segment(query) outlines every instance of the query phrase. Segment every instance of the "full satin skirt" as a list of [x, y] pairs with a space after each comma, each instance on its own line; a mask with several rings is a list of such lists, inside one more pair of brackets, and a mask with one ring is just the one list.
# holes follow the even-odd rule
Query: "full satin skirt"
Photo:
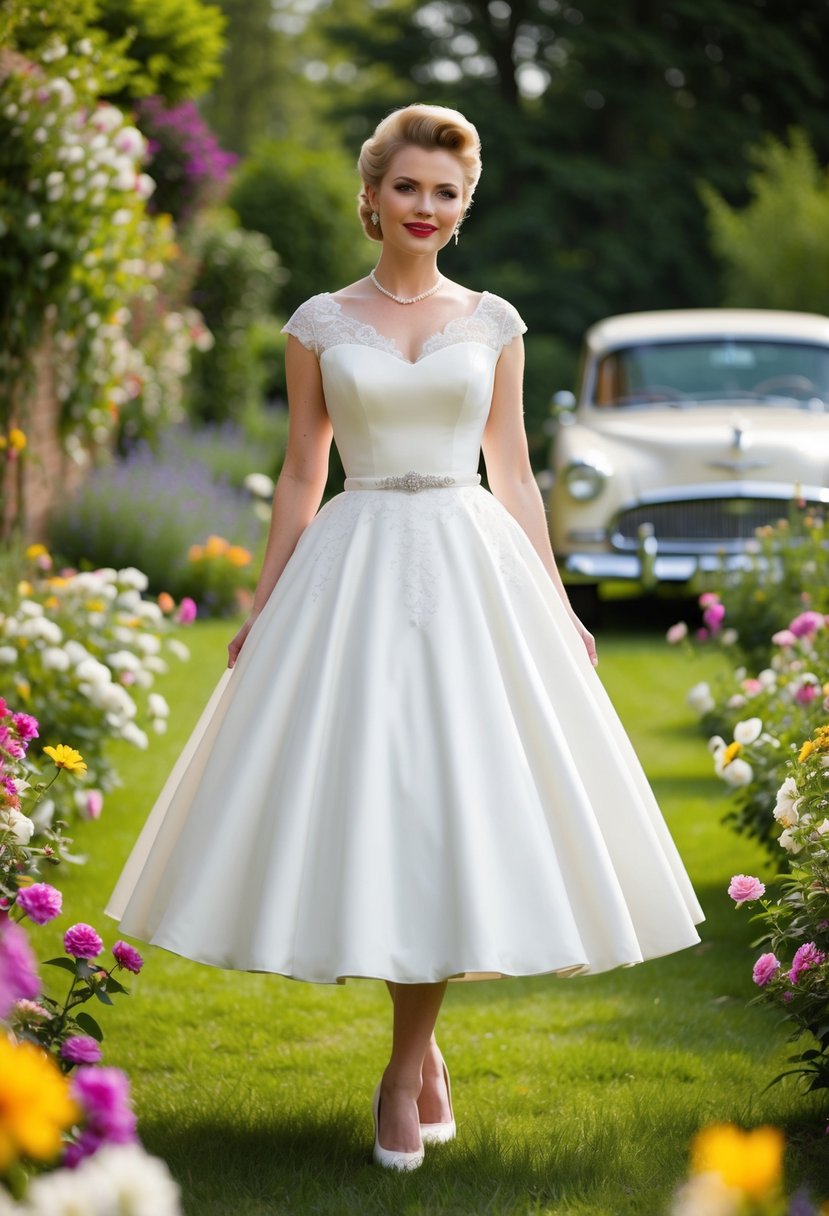
[[471, 487], [420, 492], [350, 491], [333, 498], [306, 529], [232, 671], [224, 674], [133, 849], [107, 909], [125, 933], [204, 963], [325, 983], [363, 976], [409, 983], [545, 973], [598, 972], [676, 951], [698, 942], [699, 905], [640, 764], [549, 577], [521, 528], [487, 490]]

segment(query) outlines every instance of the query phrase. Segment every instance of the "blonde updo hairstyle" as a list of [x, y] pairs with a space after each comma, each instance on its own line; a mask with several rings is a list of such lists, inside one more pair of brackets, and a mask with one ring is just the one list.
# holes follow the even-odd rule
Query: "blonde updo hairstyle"
[[458, 159], [463, 175], [463, 219], [467, 214], [481, 171], [480, 140], [476, 129], [459, 111], [441, 106], [421, 104], [413, 104], [394, 111], [381, 121], [372, 136], [363, 143], [358, 161], [358, 168], [363, 185], [358, 197], [358, 213], [367, 236], [372, 240], [383, 241], [382, 226], [371, 222], [372, 207], [367, 198], [366, 185], [378, 189], [393, 157], [404, 147], [414, 146], [430, 150], [442, 149], [450, 152]]

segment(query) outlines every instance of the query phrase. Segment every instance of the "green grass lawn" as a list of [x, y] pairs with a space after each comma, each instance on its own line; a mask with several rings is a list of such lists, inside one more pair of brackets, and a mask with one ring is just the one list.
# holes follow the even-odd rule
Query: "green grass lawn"
[[[706, 670], [642, 631], [600, 636], [601, 674], [639, 751], [707, 913], [699, 947], [640, 967], [568, 980], [549, 977], [449, 985], [438, 1033], [451, 1070], [459, 1137], [455, 1143], [430, 1150], [424, 1167], [410, 1175], [395, 1175], [372, 1166], [370, 1097], [388, 1056], [391, 1005], [383, 983], [358, 979], [343, 986], [317, 986], [272, 976], [224, 973], [147, 948], [145, 970], [113, 1010], [103, 1010], [105, 1059], [130, 1073], [143, 1140], [150, 1151], [166, 1159], [183, 1188], [187, 1216], [264, 1216], [268, 1214], [567, 1214], [660, 1216], [685, 1169], [692, 1132], [710, 1120], [781, 1124], [788, 1135], [787, 1171], [790, 1189], [808, 1182], [819, 1196], [829, 1196], [829, 1165], [821, 1135], [827, 1111], [789, 1080], [765, 1090], [792, 1050], [774, 1012], [749, 1006], [754, 933], [745, 909], [736, 912], [725, 890], [733, 872], [765, 873], [757, 847], [720, 825], [724, 796], [683, 694]], [[158, 684], [172, 705], [171, 729], [144, 754], [119, 744], [116, 757], [125, 785], [108, 799], [102, 820], [79, 828], [76, 848], [90, 854], [89, 864], [62, 876], [66, 912], [54, 926], [33, 932], [42, 957], [69, 923], [83, 919], [97, 926], [111, 946], [118, 929], [101, 912], [140, 825], [223, 666], [230, 625], [208, 622], [187, 632], [193, 661], [176, 667]], [[215, 895], [234, 916], [235, 891], [217, 889]]]

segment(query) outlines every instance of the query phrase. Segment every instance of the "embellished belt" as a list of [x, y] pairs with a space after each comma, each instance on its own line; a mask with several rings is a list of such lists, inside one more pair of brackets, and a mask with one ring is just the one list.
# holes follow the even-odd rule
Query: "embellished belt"
[[480, 474], [459, 473], [439, 474], [425, 474], [414, 471], [410, 471], [404, 474], [381, 477], [346, 477], [344, 484], [344, 490], [398, 490], [412, 493], [427, 489], [462, 487], [480, 485]]

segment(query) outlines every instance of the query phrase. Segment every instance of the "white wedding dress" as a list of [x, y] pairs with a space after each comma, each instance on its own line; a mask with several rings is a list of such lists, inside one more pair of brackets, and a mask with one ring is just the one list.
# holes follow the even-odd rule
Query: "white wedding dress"
[[326, 983], [362, 976], [410, 982], [604, 970], [677, 951], [696, 943], [701, 910], [637, 758], [548, 575], [520, 525], [478, 481], [477, 468], [499, 352], [525, 327], [511, 305], [485, 292], [471, 316], [454, 319], [411, 364], [390, 340], [346, 315], [330, 294], [311, 298], [285, 326], [320, 357], [326, 402], [348, 481], [307, 527], [231, 672], [225, 673], [130, 855], [107, 910], [126, 933], [203, 963]]

